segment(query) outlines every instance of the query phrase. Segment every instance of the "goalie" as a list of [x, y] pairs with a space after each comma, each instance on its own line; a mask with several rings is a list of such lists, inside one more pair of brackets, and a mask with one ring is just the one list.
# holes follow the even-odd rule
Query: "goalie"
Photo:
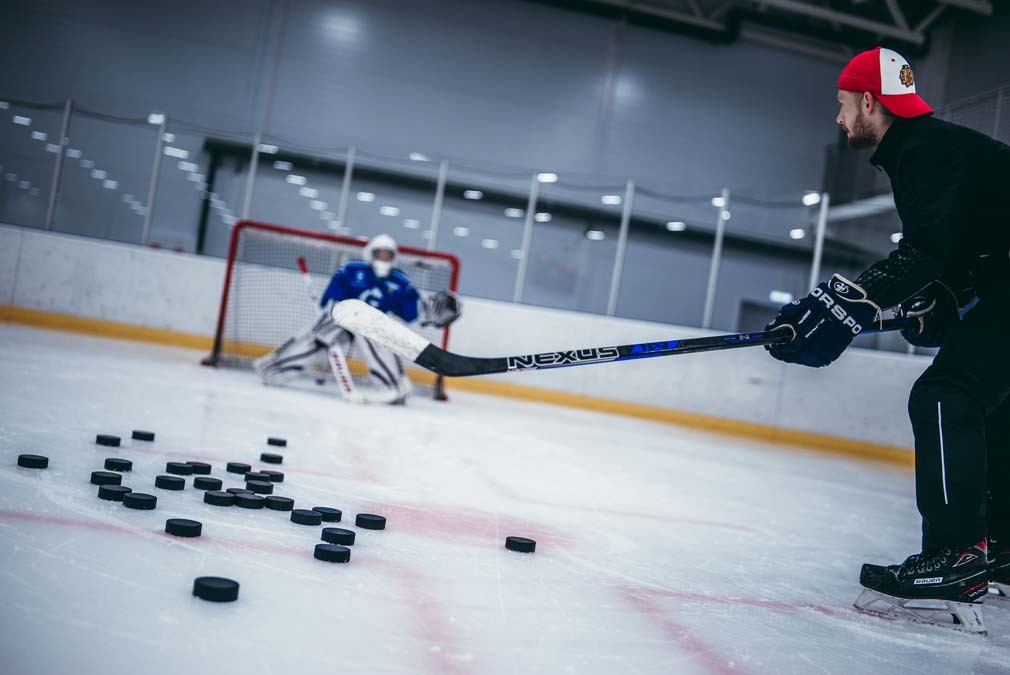
[[453, 322], [460, 315], [460, 303], [453, 292], [442, 291], [423, 297], [404, 273], [395, 267], [398, 250], [395, 240], [387, 234], [380, 234], [369, 241], [364, 250], [365, 261], [349, 261], [335, 272], [318, 303], [319, 315], [307, 330], [290, 338], [268, 355], [254, 361], [254, 368], [266, 385], [280, 384], [306, 374], [317, 374], [328, 369], [328, 360], [339, 382], [345, 379], [342, 374], [346, 369], [345, 355], [356, 343], [367, 366], [370, 384], [376, 393], [365, 397], [352, 394], [353, 384], [343, 381], [345, 398], [361, 402], [405, 403], [412, 389], [400, 357], [384, 347], [344, 330], [335, 324], [330, 315], [331, 305], [350, 298], [358, 299], [385, 313], [394, 315], [409, 324], [420, 320], [420, 325], [441, 328]]

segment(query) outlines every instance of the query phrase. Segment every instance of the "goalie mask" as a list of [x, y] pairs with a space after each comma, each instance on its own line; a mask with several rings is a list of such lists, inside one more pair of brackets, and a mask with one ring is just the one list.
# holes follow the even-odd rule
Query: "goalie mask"
[[365, 258], [378, 278], [386, 278], [392, 271], [397, 253], [397, 246], [395, 241], [389, 234], [381, 234], [372, 238], [365, 247]]

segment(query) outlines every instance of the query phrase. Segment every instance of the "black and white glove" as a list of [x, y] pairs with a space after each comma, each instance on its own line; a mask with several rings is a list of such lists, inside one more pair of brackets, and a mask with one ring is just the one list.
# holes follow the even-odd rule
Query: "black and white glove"
[[916, 346], [930, 348], [939, 347], [952, 327], [960, 321], [959, 300], [956, 293], [941, 281], [934, 281], [928, 285], [915, 295], [902, 302], [897, 313], [898, 318], [917, 319], [915, 327], [902, 329], [901, 333], [908, 343]]
[[782, 307], [775, 319], [767, 325], [766, 330], [790, 330], [794, 335], [790, 342], [764, 346], [774, 358], [781, 361], [815, 367], [827, 366], [839, 357], [857, 335], [863, 330], [881, 322], [881, 308], [868, 298], [865, 290], [836, 273], [828, 282], [821, 283], [806, 297]]
[[461, 310], [461, 305], [457, 295], [450, 291], [439, 291], [421, 300], [421, 325], [442, 328], [452, 323], [459, 317]]

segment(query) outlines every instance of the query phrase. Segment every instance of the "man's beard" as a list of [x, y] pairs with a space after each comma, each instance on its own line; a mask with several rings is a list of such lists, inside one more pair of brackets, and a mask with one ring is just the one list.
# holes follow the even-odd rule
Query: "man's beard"
[[851, 129], [847, 129], [848, 139], [848, 147], [853, 150], [860, 150], [871, 149], [877, 144], [877, 140], [869, 124], [868, 120], [860, 110], [855, 120]]

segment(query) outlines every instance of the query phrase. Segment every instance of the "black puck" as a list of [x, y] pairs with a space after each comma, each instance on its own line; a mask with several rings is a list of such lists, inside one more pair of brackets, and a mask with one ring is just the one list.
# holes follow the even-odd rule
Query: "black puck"
[[355, 532], [350, 530], [340, 528], [328, 527], [322, 529], [321, 536], [322, 540], [329, 543], [347, 546], [353, 545], [355, 541]]
[[204, 502], [211, 505], [220, 506], [232, 506], [235, 502], [235, 496], [229, 492], [221, 491], [208, 491], [204, 493]]
[[252, 491], [245, 488], [239, 488], [233, 487], [231, 488], [227, 488], [226, 492], [236, 495], [241, 494], [253, 494]]
[[116, 447], [120, 446], [121, 440], [118, 436], [102, 434], [98, 434], [96, 437], [96, 443], [100, 445], [107, 446]]
[[287, 443], [286, 439], [282, 438], [274, 437], [270, 437], [266, 440], [269, 445], [281, 447], [286, 447]]
[[233, 580], [219, 577], [199, 577], [194, 580], [193, 594], [201, 599], [216, 602], [229, 602], [237, 599], [239, 591], [239, 583]]
[[121, 502], [123, 501], [125, 495], [132, 492], [131, 488], [119, 485], [100, 485], [98, 491], [98, 497], [103, 500]]
[[311, 509], [320, 513], [324, 522], [338, 522], [341, 520], [342, 514], [341, 510], [328, 507], [318, 507], [318, 506]]
[[244, 475], [244, 480], [248, 482], [253, 480], [260, 481], [270, 481], [269, 476], [262, 472], [249, 472]]
[[356, 526], [366, 529], [373, 530], [384, 530], [386, 525], [386, 519], [382, 516], [371, 514], [357, 514], [355, 521]]
[[302, 509], [294, 509], [291, 513], [291, 521], [298, 524], [305, 525], [320, 525], [322, 521], [322, 514], [314, 510]]
[[157, 497], [149, 494], [131, 492], [124, 495], [123, 500], [123, 504], [128, 508], [142, 510], [152, 510], [156, 508], [157, 502]]
[[91, 474], [90, 483], [97, 485], [119, 485], [122, 481], [122, 476], [118, 473], [106, 471], [93, 471]]
[[257, 494], [272, 494], [274, 487], [272, 483], [268, 481], [262, 481], [254, 480], [252, 481], [247, 481], [246, 485], [248, 489]]
[[226, 468], [227, 472], [231, 473], [242, 474], [248, 473], [251, 469], [251, 465], [237, 462], [228, 462]]
[[349, 561], [350, 557], [350, 549], [344, 546], [329, 544], [316, 544], [314, 552], [314, 557], [322, 561], [338, 563], [345, 563]]
[[222, 480], [208, 476], [196, 476], [193, 480], [193, 487], [202, 490], [208, 490], [217, 491], [222, 489]]
[[517, 552], [526, 553], [532, 553], [535, 551], [536, 543], [534, 540], [522, 537], [510, 536], [506, 537], [505, 545], [506, 549]]
[[165, 532], [171, 535], [181, 537], [199, 537], [202, 533], [202, 524], [198, 521], [179, 518], [173, 518], [166, 521]]
[[156, 477], [155, 484], [157, 488], [169, 490], [183, 490], [185, 487], [185, 479], [177, 476], [165, 475], [160, 475]]
[[261, 453], [261, 461], [272, 464], [281, 464], [283, 461], [283, 456], [279, 454], [271, 453]]
[[132, 439], [136, 440], [147, 441], [155, 441], [155, 433], [150, 431], [136, 430], [132, 430]]
[[284, 475], [282, 472], [276, 471], [265, 470], [260, 472], [269, 477], [270, 481], [275, 483], [284, 481]]
[[17, 465], [24, 468], [43, 469], [47, 468], [49, 461], [47, 457], [33, 454], [22, 454], [18, 456]]
[[197, 475], [209, 475], [212, 469], [212, 465], [202, 462], [191, 461], [187, 463], [192, 467], [192, 474]]
[[235, 494], [235, 505], [242, 508], [251, 509], [263, 509], [265, 505], [265, 501], [264, 497], [254, 494]]
[[167, 473], [175, 475], [187, 476], [193, 474], [193, 466], [187, 462], [181, 462], [173, 461], [167, 463], [165, 469]]
[[276, 495], [272, 495], [265, 497], [265, 506], [269, 509], [279, 511], [289, 511], [293, 510], [294, 500], [290, 498]]
[[116, 458], [107, 458], [104, 463], [104, 468], [110, 471], [123, 472], [132, 470], [132, 461], [126, 459]]

